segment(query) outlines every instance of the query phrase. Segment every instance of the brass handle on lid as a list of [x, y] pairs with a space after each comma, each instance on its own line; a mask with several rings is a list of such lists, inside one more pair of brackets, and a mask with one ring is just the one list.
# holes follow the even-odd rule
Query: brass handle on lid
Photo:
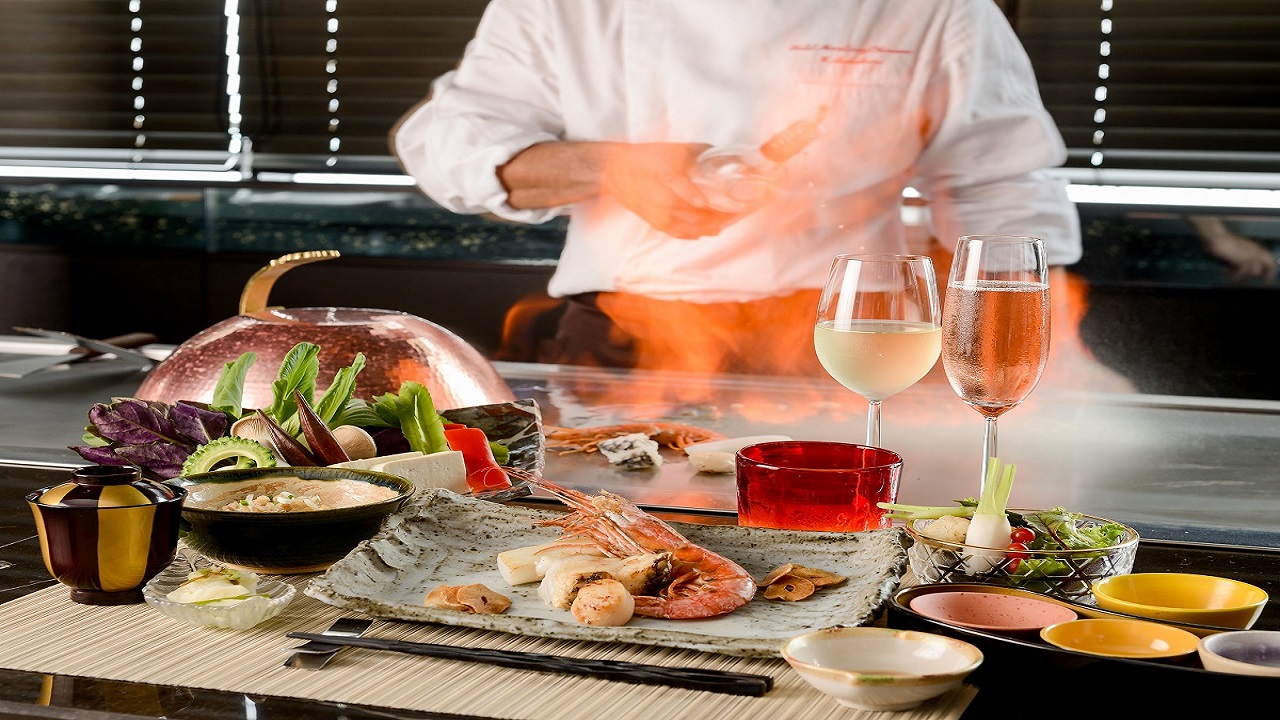
[[268, 297], [276, 279], [295, 266], [339, 257], [340, 253], [335, 250], [319, 250], [286, 254], [269, 262], [266, 266], [260, 269], [247, 281], [242, 293], [239, 306], [239, 314], [243, 315], [260, 311], [266, 309]]

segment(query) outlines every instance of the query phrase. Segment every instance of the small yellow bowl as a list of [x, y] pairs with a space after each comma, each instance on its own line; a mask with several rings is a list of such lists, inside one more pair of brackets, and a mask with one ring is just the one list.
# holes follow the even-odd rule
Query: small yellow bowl
[[1259, 587], [1229, 578], [1189, 573], [1138, 573], [1113, 576], [1093, 583], [1092, 590], [1097, 605], [1104, 609], [1159, 620], [1236, 629], [1248, 629], [1256, 622], [1269, 598], [1267, 593]]
[[1196, 652], [1200, 638], [1188, 631], [1151, 621], [1122, 618], [1088, 618], [1069, 621], [1043, 628], [1040, 632], [1041, 639], [1059, 648], [1110, 657], [1148, 659], [1175, 658]]

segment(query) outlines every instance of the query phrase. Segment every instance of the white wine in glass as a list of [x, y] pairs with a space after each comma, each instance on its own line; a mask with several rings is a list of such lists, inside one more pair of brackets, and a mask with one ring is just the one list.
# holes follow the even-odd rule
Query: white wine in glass
[[1047, 363], [1050, 341], [1050, 295], [1046, 257], [1042, 239], [1031, 237], [993, 235], [973, 235], [959, 238], [950, 270], [943, 310], [943, 366], [950, 385], [963, 401], [986, 418], [980, 479], [985, 483], [988, 459], [997, 456], [997, 418], [1022, 402], [1036, 386]]
[[880, 405], [883, 400], [917, 383], [936, 364], [941, 348], [940, 302], [932, 259], [922, 255], [888, 254], [837, 255], [821, 295], [814, 334], [815, 351], [823, 367], [833, 378], [868, 401], [868, 425], [865, 445], [880, 447]]

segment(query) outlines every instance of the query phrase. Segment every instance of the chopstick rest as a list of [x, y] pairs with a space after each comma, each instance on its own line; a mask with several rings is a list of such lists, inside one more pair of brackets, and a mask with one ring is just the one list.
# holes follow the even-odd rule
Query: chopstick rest
[[531, 652], [455, 646], [381, 638], [355, 637], [335, 637], [311, 633], [289, 632], [286, 637], [308, 640], [316, 640], [330, 644], [390, 651], [448, 659], [480, 662], [517, 669], [584, 675], [622, 682], [657, 685], [737, 695], [762, 696], [773, 687], [773, 678], [769, 676], [689, 667], [671, 667], [612, 660], [576, 658]]

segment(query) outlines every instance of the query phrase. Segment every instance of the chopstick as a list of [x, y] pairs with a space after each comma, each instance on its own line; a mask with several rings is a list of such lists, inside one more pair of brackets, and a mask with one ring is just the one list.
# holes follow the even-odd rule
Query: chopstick
[[773, 678], [769, 676], [689, 667], [672, 667], [613, 660], [575, 658], [531, 652], [445, 645], [381, 638], [359, 637], [337, 637], [313, 633], [289, 632], [286, 637], [308, 640], [316, 640], [330, 644], [390, 651], [448, 659], [480, 662], [517, 669], [584, 675], [622, 682], [657, 685], [737, 695], [762, 696], [773, 687]]

